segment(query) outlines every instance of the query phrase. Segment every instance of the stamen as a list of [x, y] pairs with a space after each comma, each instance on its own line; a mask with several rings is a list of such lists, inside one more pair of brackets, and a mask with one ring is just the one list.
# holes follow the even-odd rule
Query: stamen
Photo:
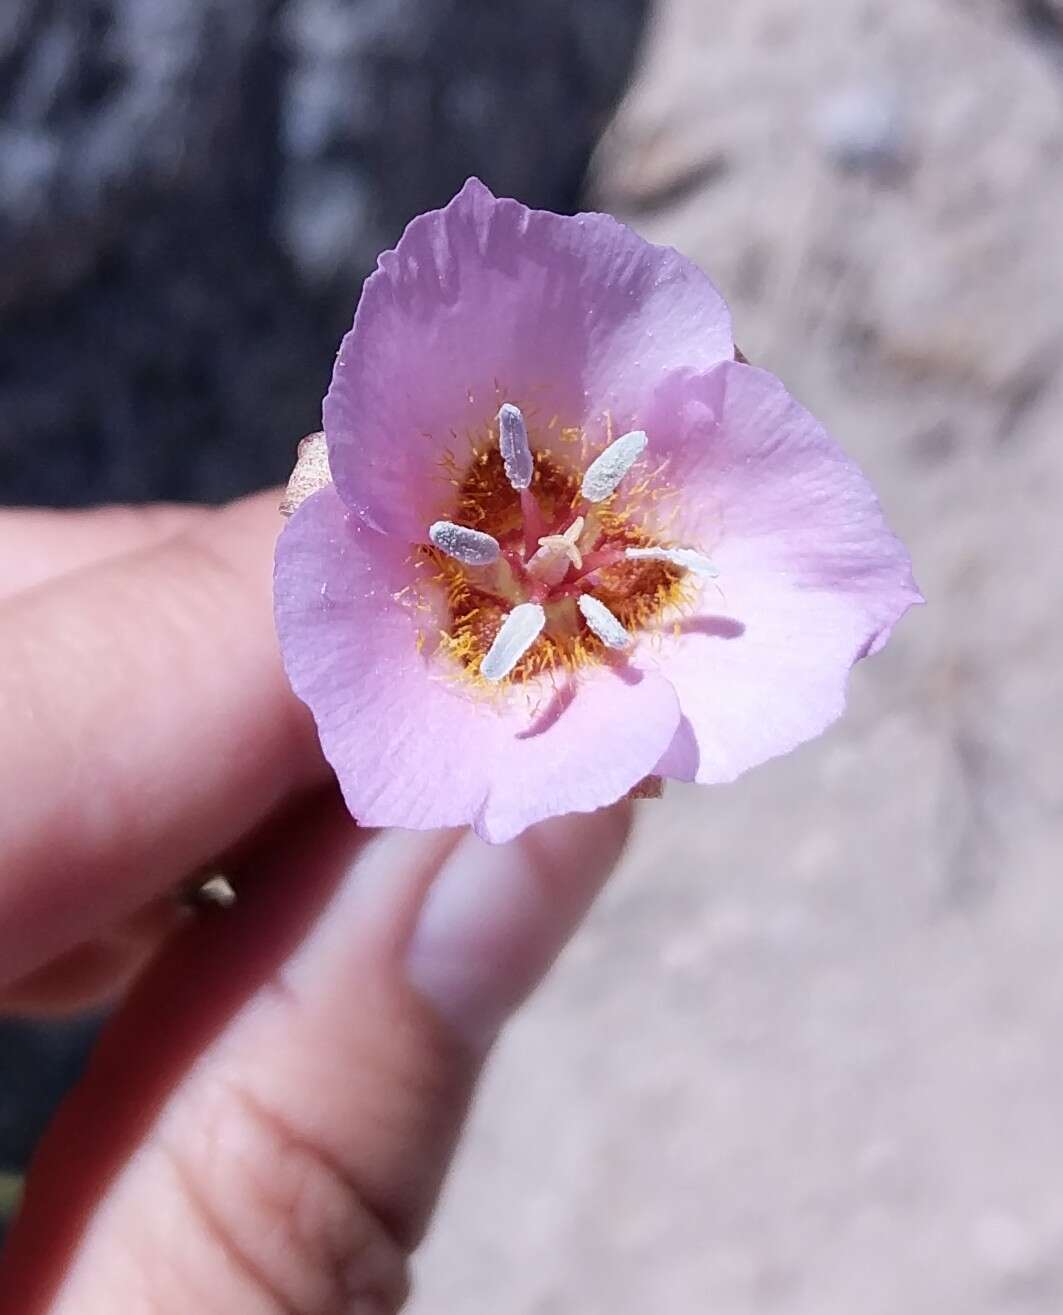
[[625, 649], [632, 643], [631, 635], [607, 606], [590, 594], [582, 594], [577, 600], [577, 605], [591, 630], [603, 644], [612, 649]]
[[533, 491], [530, 487], [520, 490], [520, 503], [524, 533], [524, 542], [526, 556], [530, 557], [535, 553], [537, 544], [547, 527]]
[[438, 521], [429, 526], [428, 535], [433, 545], [449, 556], [466, 565], [473, 566], [489, 565], [499, 557], [500, 547], [498, 541], [488, 534], [447, 521]]
[[646, 448], [648, 441], [646, 433], [642, 431], [630, 431], [609, 444], [595, 459], [587, 469], [582, 484], [582, 496], [591, 502], [596, 503], [609, 497]]
[[486, 680], [497, 682], [509, 674], [538, 638], [545, 625], [546, 617], [544, 609], [536, 603], [521, 603], [508, 614], [480, 666], [480, 673]]
[[505, 474], [511, 485], [516, 491], [522, 491], [530, 487], [534, 471], [533, 459], [529, 444], [527, 430], [522, 411], [516, 406], [507, 402], [502, 405], [498, 413], [500, 451], [503, 459]]
[[582, 554], [582, 565], [572, 577], [572, 583], [609, 566], [615, 565], [624, 559], [624, 551], [620, 548], [607, 547]]
[[673, 549], [657, 547], [643, 548], [626, 548], [625, 557], [634, 560], [652, 560], [665, 561], [673, 565], [684, 568], [707, 578], [716, 578], [721, 574], [717, 566], [707, 557], [693, 549], [679, 548]]

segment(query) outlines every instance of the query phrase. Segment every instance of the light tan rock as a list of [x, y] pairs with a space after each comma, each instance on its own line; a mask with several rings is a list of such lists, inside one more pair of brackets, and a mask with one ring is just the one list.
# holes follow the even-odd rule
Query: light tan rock
[[[493, 1067], [422, 1271], [417, 1313], [523, 1315], [934, 1315], [999, 1311], [1054, 1315], [1063, 1308], [1063, 513], [1063, 72], [1017, 20], [1019, 6], [990, 0], [746, 0], [732, 5], [666, 0], [637, 85], [600, 151], [593, 199], [700, 261], [730, 297], [746, 354], [780, 373], [865, 467], [912, 553], [929, 606], [906, 620], [888, 651], [857, 670], [847, 719], [821, 741], [724, 789], [669, 788], [662, 803], [642, 805], [642, 830], [624, 868], [545, 990], [513, 1027]], [[882, 158], [838, 151], [838, 132], [879, 131], [860, 96], [889, 99], [894, 147]]]

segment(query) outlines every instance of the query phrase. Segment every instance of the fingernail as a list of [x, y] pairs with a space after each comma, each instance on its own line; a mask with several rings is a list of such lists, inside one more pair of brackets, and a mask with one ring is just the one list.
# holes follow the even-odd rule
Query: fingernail
[[507, 845], [490, 845], [469, 833], [446, 859], [426, 897], [407, 954], [407, 971], [412, 985], [455, 1030], [475, 1046], [489, 1043], [507, 1018], [543, 976], [581, 918], [616, 859], [628, 830], [627, 810], [610, 810], [596, 814], [559, 818], [539, 825]]

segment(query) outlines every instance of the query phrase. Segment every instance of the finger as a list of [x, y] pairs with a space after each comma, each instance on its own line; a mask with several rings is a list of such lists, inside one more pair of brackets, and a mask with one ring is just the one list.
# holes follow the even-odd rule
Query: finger
[[0, 775], [0, 981], [11, 981], [132, 913], [201, 866], [262, 820], [286, 796], [324, 777], [325, 771], [308, 715], [287, 688], [278, 656], [271, 615], [271, 562], [278, 521], [272, 492], [208, 515], [198, 527], [166, 542], [53, 581], [0, 604], [0, 707], [5, 743]]
[[117, 998], [149, 960], [163, 939], [189, 912], [180, 902], [171, 895], [157, 898], [113, 927], [77, 944], [42, 966], [4, 986], [0, 991], [0, 1014], [28, 1017], [55, 1017], [100, 1007]]
[[[24, 1207], [0, 1275], [0, 1311], [57, 1315], [300, 1311], [305, 1315], [351, 1310], [382, 1315], [399, 1309], [405, 1289], [405, 1260], [424, 1230], [486, 1045], [504, 1017], [544, 973], [616, 860], [628, 828], [627, 809], [553, 820], [507, 846], [494, 848], [457, 833], [357, 833], [335, 805], [264, 847], [252, 882], [232, 913], [204, 919], [180, 934], [116, 1018], [87, 1077], [51, 1131], [32, 1169]], [[476, 895], [491, 891], [486, 931]]]
[[210, 513], [205, 507], [153, 504], [135, 507], [106, 507], [83, 511], [54, 511], [35, 509], [0, 509], [0, 599], [77, 569], [162, 542], [202, 521]]

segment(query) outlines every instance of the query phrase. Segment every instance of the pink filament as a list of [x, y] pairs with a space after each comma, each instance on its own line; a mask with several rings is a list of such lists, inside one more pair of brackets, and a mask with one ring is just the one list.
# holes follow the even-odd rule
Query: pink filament
[[526, 558], [530, 559], [538, 549], [539, 539], [547, 534], [548, 530], [535, 496], [530, 487], [520, 491], [520, 502], [523, 520]]

